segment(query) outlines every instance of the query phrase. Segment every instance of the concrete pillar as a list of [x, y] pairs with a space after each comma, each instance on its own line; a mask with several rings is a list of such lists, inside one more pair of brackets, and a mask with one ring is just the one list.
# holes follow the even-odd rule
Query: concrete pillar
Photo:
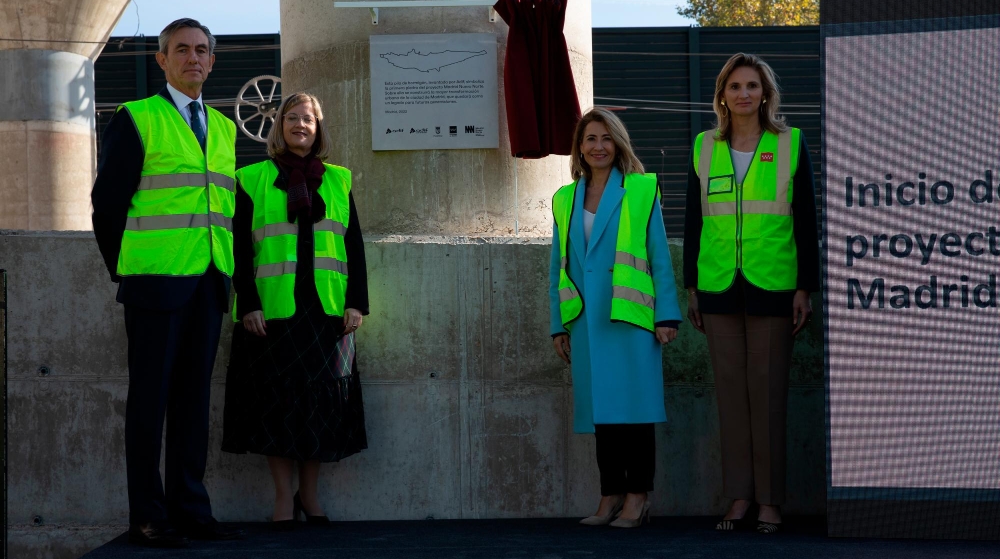
[[4, 179], [0, 183], [0, 229], [63, 230], [91, 230], [89, 195], [96, 168], [96, 148], [93, 63], [129, 0], [6, 0], [0, 4], [0, 37], [13, 40], [0, 41], [0, 151], [4, 158]]
[[[503, 93], [503, 63], [509, 27], [500, 19], [491, 24], [486, 6], [437, 8], [381, 8], [377, 27], [373, 25], [367, 8], [335, 8], [330, 0], [281, 0], [282, 69], [283, 92], [306, 90], [319, 96], [336, 146], [332, 161], [352, 168], [358, 188], [354, 193], [365, 233], [494, 236], [520, 235], [539, 236], [551, 235], [551, 196], [557, 187], [571, 181], [567, 156], [551, 156], [538, 160], [516, 160], [511, 157]], [[492, 33], [498, 37], [498, 65], [500, 132], [500, 149], [372, 152], [371, 147], [370, 80], [368, 39], [372, 34], [429, 34], [433, 33]], [[589, 0], [570, 1], [564, 29], [581, 106], [585, 110], [593, 104], [591, 5]]]

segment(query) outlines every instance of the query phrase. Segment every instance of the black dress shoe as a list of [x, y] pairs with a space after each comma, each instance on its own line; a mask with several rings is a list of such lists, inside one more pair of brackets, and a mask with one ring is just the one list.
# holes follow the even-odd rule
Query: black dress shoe
[[231, 540], [242, 539], [246, 537], [246, 532], [241, 528], [220, 523], [213, 518], [210, 518], [206, 520], [187, 523], [179, 526], [179, 531], [189, 538], [200, 540]]
[[131, 525], [128, 532], [128, 538], [130, 543], [148, 547], [171, 548], [183, 548], [189, 546], [189, 540], [173, 527], [164, 522], [152, 522], [144, 524]]
[[304, 517], [305, 515], [306, 524], [312, 526], [329, 526], [330, 522], [327, 516], [323, 515], [308, 515], [305, 511], [298, 491], [293, 498], [293, 519], [298, 520], [300, 511]]

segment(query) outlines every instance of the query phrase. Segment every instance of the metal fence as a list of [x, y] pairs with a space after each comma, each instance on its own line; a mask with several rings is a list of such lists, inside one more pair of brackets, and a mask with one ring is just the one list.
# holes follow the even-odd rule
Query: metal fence
[[[650, 172], [657, 172], [663, 194], [664, 218], [670, 238], [682, 238], [687, 167], [691, 144], [696, 134], [714, 125], [714, 115], [711, 106], [715, 78], [726, 58], [739, 51], [759, 54], [776, 70], [781, 88], [784, 112], [789, 124], [804, 130], [818, 183], [820, 166], [820, 39], [818, 26], [800, 27], [698, 28], [601, 28], [593, 29], [594, 103], [614, 108], [628, 127], [637, 153]], [[154, 94], [165, 85], [163, 74], [155, 62], [156, 38], [113, 38], [95, 64], [98, 138], [118, 103]], [[231, 35], [218, 37], [218, 58], [203, 95], [206, 100], [222, 100], [214, 105], [232, 119], [232, 103], [242, 84], [261, 74], [280, 75], [280, 35], [267, 35]], [[265, 157], [263, 145], [238, 134], [237, 165], [242, 166]], [[124, 40], [121, 50], [115, 45]]]
[[789, 124], [802, 130], [806, 138], [817, 180], [820, 172], [820, 39], [818, 26], [804, 27], [692, 28], [599, 28], [593, 30], [593, 47], [595, 104], [613, 108], [627, 126], [637, 153], [649, 172], [657, 173], [663, 194], [663, 207], [668, 236], [680, 239], [683, 235], [684, 206], [691, 144], [698, 133], [712, 127], [715, 120], [711, 105], [717, 74], [727, 59], [737, 51], [759, 54], [772, 66], [779, 78], [783, 111]]

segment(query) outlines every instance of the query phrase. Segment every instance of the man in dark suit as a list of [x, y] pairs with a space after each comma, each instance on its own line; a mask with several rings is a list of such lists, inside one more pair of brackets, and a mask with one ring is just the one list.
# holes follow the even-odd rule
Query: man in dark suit
[[[207, 460], [210, 380], [220, 335], [222, 315], [226, 310], [232, 270], [232, 219], [234, 210], [235, 124], [202, 102], [201, 88], [213, 66], [215, 40], [208, 29], [193, 19], [180, 19], [167, 26], [159, 36], [158, 62], [169, 84], [154, 97], [122, 104], [107, 126], [92, 196], [94, 233], [112, 280], [119, 283], [117, 301], [123, 304], [128, 343], [129, 386], [125, 430], [131, 542], [149, 546], [182, 548], [190, 539], [233, 539], [245, 536], [242, 530], [215, 521], [203, 480]], [[167, 421], [165, 487], [159, 472], [164, 416]]]

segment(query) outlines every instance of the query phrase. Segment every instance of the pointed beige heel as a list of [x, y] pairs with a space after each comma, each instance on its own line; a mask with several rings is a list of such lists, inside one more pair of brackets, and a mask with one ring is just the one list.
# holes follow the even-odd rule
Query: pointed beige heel
[[650, 502], [647, 500], [644, 504], [640, 516], [636, 519], [627, 519], [619, 517], [608, 525], [618, 528], [633, 528], [641, 526], [644, 522], [647, 523], [651, 522], [649, 516]]
[[623, 497], [620, 502], [612, 508], [612, 510], [607, 516], [602, 516], [594, 515], [580, 520], [579, 523], [583, 525], [594, 526], [602, 526], [607, 525], [613, 521], [620, 513], [624, 505], [625, 500]]

